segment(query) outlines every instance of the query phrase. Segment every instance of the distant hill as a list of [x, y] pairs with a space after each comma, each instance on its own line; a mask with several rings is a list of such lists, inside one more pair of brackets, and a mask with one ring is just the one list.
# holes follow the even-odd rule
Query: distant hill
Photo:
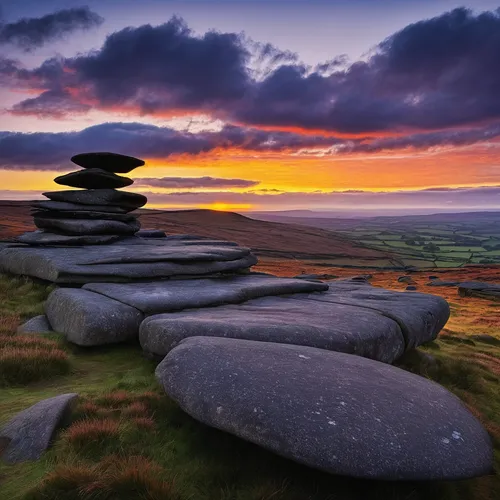
[[367, 259], [383, 259], [388, 257], [389, 253], [363, 247], [347, 237], [326, 230], [292, 224], [285, 224], [252, 219], [236, 213], [205, 210], [161, 211], [143, 210], [140, 219], [144, 228], [160, 228], [171, 234], [190, 233], [235, 241], [251, 248], [258, 254], [272, 256], [303, 258], [335, 257], [353, 257]]
[[[169, 234], [189, 233], [213, 238], [230, 240], [249, 247], [257, 254], [285, 258], [330, 258], [335, 257], [347, 259], [356, 258], [366, 261], [388, 259], [392, 255], [388, 252], [364, 247], [349, 238], [323, 229], [256, 220], [235, 213], [206, 210], [163, 211], [157, 210], [139, 210], [142, 227], [162, 229]], [[0, 208], [2, 215], [0, 222], [0, 239], [10, 239], [27, 231], [35, 230], [30, 213], [29, 202], [0, 201]]]

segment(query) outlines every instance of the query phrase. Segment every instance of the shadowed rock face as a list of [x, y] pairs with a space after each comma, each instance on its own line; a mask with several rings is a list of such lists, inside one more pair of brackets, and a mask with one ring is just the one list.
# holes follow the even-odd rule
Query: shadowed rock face
[[287, 458], [331, 473], [369, 479], [404, 480], [448, 480], [463, 479], [491, 473], [493, 462], [492, 444], [488, 435], [477, 420], [456, 397], [440, 386], [426, 379], [385, 364], [359, 357], [307, 347], [220, 338], [198, 337], [185, 340], [167, 355], [157, 368], [156, 375], [166, 392], [189, 414], [197, 420], [257, 444]]
[[42, 401], [23, 411], [10, 420], [0, 431], [0, 441], [4, 439], [4, 449], [1, 455], [2, 459], [10, 464], [26, 461], [39, 459], [50, 445], [57, 430], [64, 425], [70, 411], [72, 404], [78, 395], [71, 393], [61, 395]]
[[109, 244], [117, 241], [122, 237], [119, 235], [109, 235], [77, 236], [65, 235], [50, 233], [38, 230], [38, 231], [25, 233], [17, 238], [17, 242], [35, 246], [49, 246], [53, 245], [72, 246], [92, 245]]
[[136, 220], [125, 222], [113, 220], [87, 219], [63, 219], [35, 216], [34, 221], [36, 226], [41, 229], [45, 229], [57, 233], [62, 233], [66, 235], [84, 236], [101, 235], [134, 235], [140, 228], [140, 223]]
[[72, 162], [86, 169], [100, 168], [109, 172], [120, 173], [127, 173], [145, 164], [145, 161], [129, 156], [107, 152], [95, 152], [91, 153], [84, 153], [76, 155], [71, 158]]

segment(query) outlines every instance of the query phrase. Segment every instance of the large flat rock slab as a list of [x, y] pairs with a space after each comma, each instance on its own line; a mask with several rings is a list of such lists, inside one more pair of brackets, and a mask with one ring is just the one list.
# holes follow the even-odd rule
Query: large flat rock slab
[[43, 400], [13, 417], [0, 431], [0, 443], [2, 439], [6, 445], [1, 455], [3, 460], [11, 464], [25, 461], [38, 460], [50, 446], [59, 427], [64, 425], [71, 410], [72, 404], [78, 395], [74, 393], [70, 393]]
[[91, 282], [120, 282], [166, 278], [174, 276], [200, 276], [236, 272], [247, 269], [255, 264], [258, 260], [251, 254], [249, 249], [225, 244], [195, 244], [191, 241], [173, 240], [166, 238], [153, 240], [138, 238], [131, 238], [124, 242], [119, 241], [115, 244], [95, 246], [78, 246], [63, 248], [43, 246], [33, 247], [9, 247], [0, 251], [0, 271], [30, 276], [58, 283], [81, 284]]
[[143, 160], [133, 157], [110, 152], [92, 152], [90, 153], [83, 153], [75, 155], [71, 158], [72, 162], [84, 168], [88, 169], [99, 168], [110, 172], [119, 173], [127, 173], [145, 164]]
[[491, 474], [493, 467], [492, 445], [488, 435], [479, 422], [456, 397], [442, 387], [426, 379], [385, 364], [355, 356], [306, 347], [219, 338], [198, 337], [186, 340], [167, 355], [157, 368], [156, 375], [166, 392], [191, 416], [203, 423], [235, 435], [297, 462], [331, 473], [361, 478], [395, 480], [452, 480]]
[[255, 298], [295, 293], [324, 291], [328, 289], [328, 285], [321, 283], [316, 283], [295, 279], [280, 278], [256, 274], [252, 275], [209, 279], [173, 280], [127, 284], [105, 283], [91, 283], [84, 285], [84, 289], [92, 291], [134, 307], [148, 315], [189, 309], [218, 306], [224, 304], [241, 303]]
[[307, 297], [310, 300], [350, 305], [365, 309], [375, 310], [397, 322], [401, 328], [405, 339], [406, 349], [410, 349], [427, 342], [434, 340], [449, 319], [450, 311], [449, 304], [442, 298], [431, 294], [398, 292], [374, 287], [367, 283], [357, 282], [349, 280], [340, 280], [338, 281], [329, 281], [329, 291], [323, 294], [313, 294]]
[[391, 363], [403, 354], [405, 347], [404, 338], [398, 323], [377, 311], [346, 304], [340, 304], [309, 300], [306, 294], [297, 294], [286, 297], [268, 297], [256, 299], [237, 305], [227, 305], [214, 308], [189, 310], [173, 313], [150, 316], [141, 325], [139, 338], [144, 351], [151, 356], [160, 357], [165, 355], [186, 338], [199, 336], [216, 337], [227, 337], [239, 339], [309, 346], [329, 350], [353, 354]]
[[136, 339], [140, 324], [143, 319], [143, 314], [138, 310], [122, 303], [87, 290], [68, 288], [60, 288], [53, 291], [49, 296], [45, 304], [45, 310], [47, 318], [54, 331], [65, 335], [67, 340], [81, 346], [95, 346], [125, 342]]

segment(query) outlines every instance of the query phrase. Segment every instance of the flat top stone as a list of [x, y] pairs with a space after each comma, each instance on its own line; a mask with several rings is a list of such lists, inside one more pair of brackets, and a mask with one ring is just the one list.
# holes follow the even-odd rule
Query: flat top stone
[[[155, 356], [163, 356], [187, 337], [206, 336], [235, 338], [249, 340], [309, 346], [353, 354], [391, 363], [403, 354], [405, 347], [404, 339], [399, 325], [393, 320], [373, 310], [350, 305], [316, 301], [307, 299], [308, 294], [300, 294], [258, 298], [236, 305], [227, 305], [202, 309], [194, 309], [149, 316], [141, 325], [139, 338], [144, 351]], [[323, 285], [325, 284], [298, 280], [307, 285]], [[320, 296], [327, 292], [313, 294]]]
[[72, 162], [84, 168], [99, 168], [110, 172], [123, 173], [128, 173], [136, 168], [145, 165], [144, 161], [134, 157], [108, 152], [92, 152], [74, 155], [71, 159]]
[[91, 168], [69, 173], [55, 178], [54, 180], [57, 184], [79, 188], [93, 189], [98, 188], [121, 188], [133, 184], [133, 180], [126, 177], [119, 176], [113, 173], [100, 168]]
[[47, 192], [42, 194], [51, 200], [64, 202], [75, 203], [86, 205], [103, 205], [118, 206], [122, 208], [136, 209], [144, 206], [147, 202], [147, 198], [140, 194], [114, 190], [115, 189], [91, 189], [87, 190], [74, 190]]
[[43, 246], [8, 247], [0, 251], [0, 269], [8, 272], [35, 277], [58, 283], [75, 283], [129, 281], [141, 280], [146, 281], [173, 276], [197, 276], [225, 272], [234, 272], [248, 268], [256, 263], [257, 259], [250, 253], [249, 249], [222, 244], [209, 246], [184, 244], [182, 240], [171, 241], [167, 238], [152, 240], [137, 238], [130, 238], [135, 244], [122, 244], [121, 240], [113, 244], [98, 246], [79, 246], [62, 248]]
[[11, 440], [1, 457], [8, 463], [16, 463], [31, 460], [37, 460], [50, 445], [54, 435], [59, 426], [63, 423], [72, 403], [78, 395], [74, 393], [70, 393], [43, 400], [16, 415], [0, 430], [0, 438], [4, 437]]
[[480, 423], [452, 393], [427, 379], [369, 359], [306, 347], [221, 338], [199, 337], [187, 339], [167, 355], [157, 368], [156, 375], [168, 395], [178, 402], [182, 409], [197, 420], [252, 442], [287, 458], [331, 473], [362, 478], [396, 480], [453, 480], [491, 474], [493, 466], [492, 442]]
[[266, 296], [305, 292], [323, 291], [328, 289], [327, 284], [308, 282], [301, 280], [258, 275], [247, 275], [222, 278], [160, 281], [145, 283], [122, 284], [110, 283], [91, 283], [84, 285], [84, 289], [93, 291], [134, 307], [147, 314], [155, 314], [194, 308], [209, 307], [232, 303], [240, 303], [252, 299]]

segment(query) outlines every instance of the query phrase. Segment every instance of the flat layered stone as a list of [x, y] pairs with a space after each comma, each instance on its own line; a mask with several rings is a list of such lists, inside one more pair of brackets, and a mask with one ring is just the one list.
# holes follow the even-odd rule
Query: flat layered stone
[[[242, 304], [203, 309], [196, 309], [149, 316], [141, 325], [139, 338], [144, 351], [154, 357], [164, 356], [187, 337], [225, 337], [245, 340], [300, 345], [347, 353], [379, 360], [390, 364], [403, 354], [405, 347], [404, 338], [398, 323], [374, 310], [348, 305], [309, 300], [306, 294], [296, 294], [285, 297], [268, 297], [250, 300]], [[322, 285], [322, 283], [301, 281], [306, 284]]]
[[40, 315], [30, 319], [26, 322], [17, 328], [17, 334], [38, 334], [52, 332], [52, 328], [45, 315]]
[[90, 153], [84, 153], [75, 155], [71, 159], [72, 162], [86, 169], [99, 168], [110, 172], [121, 173], [127, 173], [145, 164], [144, 161], [134, 157], [108, 152], [94, 152]]
[[47, 192], [42, 194], [51, 200], [70, 203], [76, 203], [86, 205], [104, 205], [117, 206], [121, 208], [136, 209], [144, 206], [147, 202], [147, 198], [140, 194], [110, 189], [92, 189], [88, 190], [74, 190]]
[[34, 216], [34, 224], [39, 228], [50, 231], [63, 234], [80, 236], [95, 235], [124, 235], [133, 234], [140, 229], [140, 223], [136, 220], [129, 222], [124, 222], [112, 220], [86, 219], [57, 219], [51, 218]]
[[134, 307], [148, 315], [196, 308], [211, 307], [225, 304], [240, 303], [256, 298], [294, 293], [323, 291], [328, 289], [328, 285], [300, 280], [258, 275], [246, 275], [212, 279], [172, 280], [143, 283], [124, 284], [108, 283], [91, 283], [84, 285], [84, 289], [92, 291]]
[[82, 236], [71, 236], [58, 234], [37, 230], [37, 231], [25, 233], [15, 239], [19, 242], [30, 245], [41, 246], [69, 246], [96, 245], [109, 244], [120, 240], [121, 236], [117, 235]]
[[112, 188], [110, 189], [122, 188], [131, 185], [134, 181], [130, 178], [119, 176], [111, 172], [109, 172], [100, 168], [89, 168], [64, 175], [56, 177], [54, 180], [57, 184], [79, 188], [89, 189]]
[[[223, 246], [200, 247], [195, 245], [184, 245], [182, 241], [150, 240], [127, 237], [128, 243], [123, 245], [121, 241], [114, 244], [99, 246], [89, 246], [60, 248], [44, 246], [8, 247], [0, 251], [0, 269], [6, 272], [34, 277], [58, 283], [82, 284], [92, 282], [119, 282], [137, 280], [144, 281], [175, 276], [200, 276], [243, 271], [256, 264], [257, 260], [246, 248]], [[138, 241], [133, 245], [131, 241]]]
[[133, 222], [137, 220], [137, 216], [130, 214], [124, 214], [95, 211], [65, 211], [43, 210], [33, 210], [32, 213], [33, 217], [48, 219], [91, 219], [110, 220], [124, 222]]
[[70, 393], [43, 400], [18, 414], [7, 423], [0, 431], [0, 441], [4, 440], [7, 444], [1, 456], [4, 461], [11, 464], [39, 459], [50, 446], [58, 429], [67, 423], [72, 405], [78, 395], [74, 393]]
[[135, 209], [132, 208], [122, 208], [118, 206], [102, 205], [87, 205], [81, 204], [47, 200], [35, 201], [30, 204], [35, 209], [63, 212], [67, 211], [70, 212], [80, 212], [84, 211], [97, 212], [103, 212], [113, 214], [125, 214]]
[[144, 314], [132, 307], [87, 290], [68, 288], [60, 288], [53, 291], [49, 296], [45, 304], [46, 315], [54, 330], [65, 335], [67, 340], [81, 346], [93, 346], [125, 342], [136, 338]]
[[199, 337], [185, 340], [165, 357], [156, 369], [156, 375], [168, 395], [176, 401], [184, 411], [201, 422], [244, 439], [294, 461], [334, 474], [359, 478], [386, 480], [453, 480], [470, 478], [493, 473], [493, 448], [487, 432], [456, 396], [427, 379], [369, 359], [306, 347], [228, 339]]
[[313, 294], [307, 297], [309, 300], [350, 305], [370, 310], [374, 310], [396, 321], [402, 330], [405, 339], [406, 349], [411, 349], [417, 346], [435, 339], [448, 320], [450, 313], [449, 303], [442, 298], [434, 295], [419, 293], [410, 293], [400, 292], [374, 287], [367, 283], [359, 283], [349, 280], [340, 280], [336, 281], [329, 281], [329, 290], [322, 294]]

